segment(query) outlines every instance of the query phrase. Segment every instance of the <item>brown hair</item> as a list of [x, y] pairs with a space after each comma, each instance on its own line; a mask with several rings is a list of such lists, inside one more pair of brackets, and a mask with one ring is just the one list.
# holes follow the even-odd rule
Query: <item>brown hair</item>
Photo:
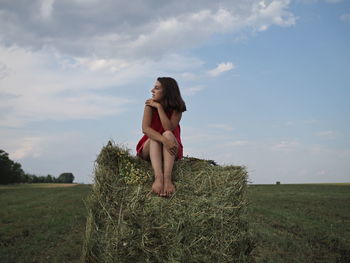
[[162, 104], [165, 110], [169, 110], [171, 109], [175, 110], [179, 112], [183, 112], [187, 110], [186, 107], [185, 103], [181, 96], [180, 90], [176, 80], [170, 77], [158, 77], [157, 79], [161, 84], [163, 88], [164, 96], [162, 100]]

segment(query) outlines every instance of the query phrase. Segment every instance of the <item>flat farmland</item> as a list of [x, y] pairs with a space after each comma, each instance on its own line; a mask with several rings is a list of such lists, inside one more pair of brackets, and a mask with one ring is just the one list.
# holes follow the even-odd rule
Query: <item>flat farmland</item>
[[[253, 257], [255, 262], [336, 262], [345, 263], [350, 262], [350, 183], [336, 184], [298, 184], [264, 185], [248, 185], [247, 196], [248, 203], [247, 214], [254, 243]], [[86, 217], [87, 213], [84, 201], [91, 189], [91, 185], [67, 184], [21, 184], [17, 185], [0, 186], [0, 262], [80, 262], [85, 230]]]

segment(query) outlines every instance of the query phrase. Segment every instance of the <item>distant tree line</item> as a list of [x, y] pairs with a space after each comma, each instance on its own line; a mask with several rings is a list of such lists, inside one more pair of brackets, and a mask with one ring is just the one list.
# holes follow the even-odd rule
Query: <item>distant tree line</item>
[[0, 184], [26, 183], [72, 183], [74, 180], [74, 175], [71, 173], [64, 173], [60, 174], [58, 178], [56, 178], [50, 174], [46, 176], [38, 176], [31, 174], [25, 173], [21, 167], [21, 164], [13, 161], [8, 157], [8, 153], [0, 149]]

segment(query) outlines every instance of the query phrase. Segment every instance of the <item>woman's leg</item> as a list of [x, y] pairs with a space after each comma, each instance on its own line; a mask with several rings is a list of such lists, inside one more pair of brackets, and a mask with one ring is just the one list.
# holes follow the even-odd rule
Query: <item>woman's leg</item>
[[[173, 193], [175, 192], [175, 187], [172, 182], [172, 171], [175, 159], [177, 154], [175, 155], [171, 155], [165, 147], [163, 147], [163, 151], [164, 171], [164, 188], [162, 196], [169, 196]], [[174, 135], [171, 131], [166, 131], [162, 134], [169, 139], [174, 140], [177, 145], [178, 145], [178, 143]]]
[[150, 160], [150, 140], [149, 138], [144, 142], [142, 151], [141, 152], [141, 158], [148, 161]]
[[161, 195], [163, 191], [163, 182], [162, 157], [162, 143], [159, 142], [151, 139], [150, 141], [149, 148], [150, 159], [151, 161], [155, 176], [155, 180], [152, 186], [152, 190], [159, 195]]

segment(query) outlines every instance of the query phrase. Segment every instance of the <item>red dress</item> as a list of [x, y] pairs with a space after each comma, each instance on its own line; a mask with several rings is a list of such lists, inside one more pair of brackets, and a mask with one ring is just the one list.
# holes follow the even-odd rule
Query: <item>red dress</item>
[[[153, 112], [151, 124], [151, 128], [160, 133], [161, 134], [165, 131], [163, 127], [157, 110], [153, 110]], [[180, 130], [180, 125], [179, 125], [172, 131], [178, 143], [178, 152], [176, 158], [177, 160], [183, 158], [183, 147], [180, 136], [181, 128]], [[140, 140], [137, 145], [136, 147], [136, 151], [138, 156], [141, 156], [144, 144], [147, 140], [149, 137], [145, 134]], [[173, 111], [171, 110], [165, 113], [170, 120]]]

